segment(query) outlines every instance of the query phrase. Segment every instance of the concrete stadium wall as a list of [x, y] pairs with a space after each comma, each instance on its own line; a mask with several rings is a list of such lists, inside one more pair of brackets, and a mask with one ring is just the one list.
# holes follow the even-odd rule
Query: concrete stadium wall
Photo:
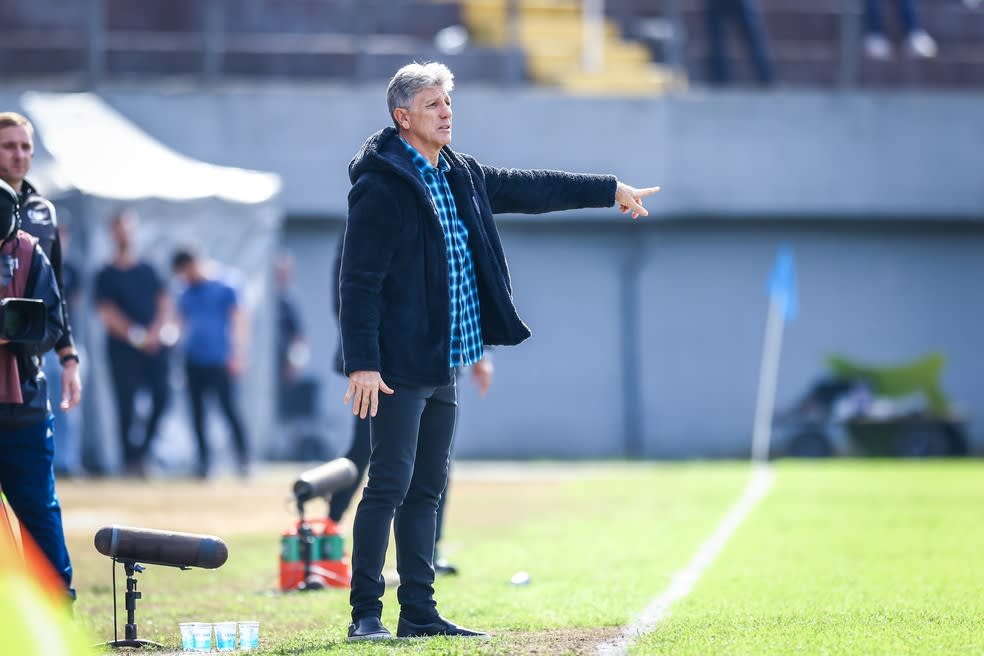
[[[637, 185], [660, 184], [666, 192], [652, 206], [662, 215], [771, 216], [881, 216], [890, 217], [960, 216], [984, 218], [984, 167], [977, 165], [984, 132], [980, 115], [984, 94], [838, 93], [779, 91], [772, 93], [702, 93], [635, 99], [573, 97], [545, 91], [472, 88], [462, 79], [454, 96], [456, 147], [496, 166], [558, 168], [586, 172], [608, 172]], [[346, 165], [367, 135], [388, 124], [383, 86], [369, 85], [359, 88], [277, 88], [221, 89], [216, 92], [104, 89], [104, 98], [150, 133], [188, 155], [216, 163], [275, 171], [283, 176], [289, 215], [342, 216], [348, 187]]]
[[[824, 373], [824, 357], [838, 352], [875, 364], [896, 364], [939, 349], [948, 357], [943, 390], [969, 415], [976, 450], [984, 449], [984, 390], [980, 383], [984, 305], [980, 300], [984, 275], [984, 225], [930, 221], [891, 224], [821, 220], [708, 221], [689, 220], [613, 225], [603, 220], [551, 224], [504, 221], [501, 227], [520, 311], [533, 330], [533, 338], [522, 345], [495, 351], [496, 381], [487, 399], [479, 399], [467, 380], [462, 381], [458, 453], [465, 457], [617, 457], [637, 446], [645, 456], [668, 458], [745, 456], [749, 449], [767, 306], [765, 284], [779, 243], [794, 246], [799, 280], [800, 315], [786, 329], [781, 361], [777, 407], [784, 408], [800, 397], [812, 381]], [[287, 243], [305, 267], [297, 282], [307, 322], [320, 326], [314, 348], [315, 362], [330, 362], [337, 337], [329, 306], [320, 299], [331, 273], [329, 257], [343, 225], [333, 222], [290, 222]], [[345, 380], [327, 373], [323, 393], [332, 445], [344, 451], [350, 420], [340, 402]], [[625, 345], [626, 292], [637, 305], [636, 344]], [[628, 261], [640, 263], [637, 283], [626, 277]]]

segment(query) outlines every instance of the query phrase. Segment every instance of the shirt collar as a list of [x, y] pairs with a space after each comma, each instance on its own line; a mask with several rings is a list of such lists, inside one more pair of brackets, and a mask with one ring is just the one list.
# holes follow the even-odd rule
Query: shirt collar
[[450, 166], [443, 153], [439, 154], [438, 163], [436, 168], [415, 148], [400, 136], [400, 141], [410, 155], [413, 163], [420, 173], [435, 173], [438, 171], [445, 173], [450, 170]]

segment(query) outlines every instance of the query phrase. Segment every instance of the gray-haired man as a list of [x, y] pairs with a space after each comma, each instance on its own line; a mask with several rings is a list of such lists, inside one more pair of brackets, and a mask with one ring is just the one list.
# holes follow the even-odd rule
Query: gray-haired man
[[397, 635], [403, 637], [438, 635], [482, 636], [486, 634], [458, 626], [438, 615], [433, 594], [436, 509], [446, 484], [456, 408], [455, 368], [478, 362], [486, 345], [516, 345], [531, 335], [512, 304], [511, 280], [492, 214], [502, 212], [533, 213], [617, 204], [634, 217], [647, 214], [640, 200], [659, 188], [635, 189], [610, 176], [580, 175], [557, 171], [500, 169], [482, 165], [471, 157], [451, 150], [453, 75], [443, 64], [409, 64], [398, 71], [388, 85], [387, 102], [394, 125], [372, 134], [350, 164], [351, 191], [340, 277], [340, 325], [345, 372], [350, 381], [344, 399], [360, 417], [371, 416], [371, 451], [368, 479], [354, 522], [353, 539], [350, 640], [386, 639], [392, 636], [380, 621], [384, 588], [382, 573], [392, 520], [394, 524], [401, 609]]

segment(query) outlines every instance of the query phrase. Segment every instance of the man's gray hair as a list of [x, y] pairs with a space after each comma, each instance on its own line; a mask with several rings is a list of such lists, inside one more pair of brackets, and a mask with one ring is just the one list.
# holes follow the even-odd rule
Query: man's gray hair
[[389, 82], [387, 90], [387, 102], [390, 116], [398, 130], [399, 126], [394, 116], [394, 109], [399, 108], [408, 109], [413, 99], [422, 89], [434, 87], [442, 87], [445, 92], [450, 94], [454, 87], [454, 76], [446, 65], [436, 62], [422, 64], [414, 62], [399, 69]]

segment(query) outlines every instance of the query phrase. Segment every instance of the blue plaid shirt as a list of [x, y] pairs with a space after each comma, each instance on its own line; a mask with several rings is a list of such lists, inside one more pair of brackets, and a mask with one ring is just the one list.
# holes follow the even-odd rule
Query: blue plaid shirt
[[456, 205], [445, 174], [451, 168], [443, 156], [439, 156], [438, 167], [432, 166], [429, 161], [407, 142], [401, 139], [429, 192], [443, 230], [449, 267], [450, 315], [450, 367], [469, 366], [479, 361], [483, 355], [479, 302], [472, 258], [467, 242], [468, 230], [458, 216]]

